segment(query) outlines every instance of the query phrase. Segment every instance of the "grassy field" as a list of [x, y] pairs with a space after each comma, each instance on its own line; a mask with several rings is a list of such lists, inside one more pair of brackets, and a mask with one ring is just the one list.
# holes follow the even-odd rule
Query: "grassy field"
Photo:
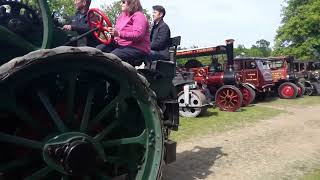
[[315, 171], [317, 172], [314, 172], [304, 177], [302, 180], [320, 180], [320, 171]]
[[[170, 137], [174, 140], [178, 141], [182, 141], [194, 137], [199, 137], [199, 136], [223, 131], [237, 127], [241, 127], [260, 120], [269, 119], [278, 115], [281, 113], [289, 113], [284, 110], [279, 110], [279, 107], [287, 107], [310, 106], [320, 104], [320, 96], [304, 96], [303, 98], [299, 98], [290, 100], [285, 99], [273, 98], [269, 98], [267, 102], [259, 102], [258, 105], [252, 105], [248, 107], [242, 108], [242, 110], [238, 112], [225, 112], [221, 111], [217, 108], [213, 109], [213, 108], [208, 109], [208, 112], [204, 116], [195, 118], [180, 118], [180, 126], [178, 132], [173, 132]], [[264, 108], [264, 105], [269, 106]]]
[[269, 98], [267, 102], [259, 102], [259, 104], [274, 105], [281, 107], [284, 106], [310, 106], [318, 104], [320, 104], [320, 96], [304, 96], [303, 98], [289, 99], [270, 98]]
[[262, 107], [256, 106], [247, 107], [243, 108], [240, 112], [225, 112], [218, 110], [218, 108], [213, 109], [213, 108], [208, 109], [208, 112], [204, 116], [195, 118], [180, 118], [180, 124], [179, 131], [171, 133], [171, 138], [177, 141], [180, 141], [210, 133], [214, 133], [226, 130], [237, 127], [240, 127], [248, 124], [254, 122], [265, 119], [268, 119], [278, 115], [281, 113], [285, 113], [285, 111], [278, 110], [271, 108]]

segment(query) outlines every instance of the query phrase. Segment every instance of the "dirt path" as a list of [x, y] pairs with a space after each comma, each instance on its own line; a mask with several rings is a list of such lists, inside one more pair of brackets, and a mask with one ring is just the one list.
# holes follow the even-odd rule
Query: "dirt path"
[[178, 154], [176, 162], [165, 167], [163, 174], [164, 180], [194, 180], [198, 179], [215, 180], [213, 179], [221, 180], [225, 179], [229, 180], [274, 179], [286, 179], [290, 180], [299, 178], [312, 169], [320, 167], [320, 105], [316, 106], [301, 108], [286, 108], [289, 113], [283, 114], [270, 120], [266, 120], [245, 128], [231, 130], [226, 132], [215, 135], [209, 135], [197, 138], [178, 144]]

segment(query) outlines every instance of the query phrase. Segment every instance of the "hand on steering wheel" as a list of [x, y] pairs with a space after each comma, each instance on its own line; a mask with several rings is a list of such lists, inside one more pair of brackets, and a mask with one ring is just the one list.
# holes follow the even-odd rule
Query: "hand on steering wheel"
[[112, 36], [110, 33], [108, 28], [112, 27], [112, 25], [109, 20], [107, 16], [100, 10], [96, 8], [94, 8], [89, 10], [87, 15], [90, 28], [95, 29], [97, 30], [93, 31], [94, 36], [102, 43], [107, 45], [111, 43], [113, 37]]

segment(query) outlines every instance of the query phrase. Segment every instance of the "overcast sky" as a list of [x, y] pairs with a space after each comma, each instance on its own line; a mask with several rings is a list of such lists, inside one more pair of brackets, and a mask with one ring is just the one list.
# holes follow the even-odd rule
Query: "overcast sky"
[[[232, 38], [236, 40], [235, 43], [244, 45], [248, 48], [260, 39], [264, 39], [268, 41], [273, 45], [276, 31], [280, 24], [281, 18], [281, 4], [283, 4], [283, 0], [224, 0], [220, 1], [214, 0], [200, 0], [196, 1], [186, 0], [140, 0], [142, 4], [143, 8], [147, 9], [151, 15], [153, 5], [161, 5], [165, 7], [167, 12], [165, 20], [170, 27], [172, 36], [182, 35], [182, 47], [188, 47], [195, 45], [202, 47], [209, 46], [214, 46], [224, 44], [224, 39]], [[116, 0], [92, 0], [92, 7], [99, 7], [102, 3], [110, 4]]]

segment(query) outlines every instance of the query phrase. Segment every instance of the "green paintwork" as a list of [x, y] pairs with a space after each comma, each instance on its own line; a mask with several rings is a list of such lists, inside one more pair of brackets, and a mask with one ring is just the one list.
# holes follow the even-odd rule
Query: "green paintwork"
[[[0, 121], [5, 122], [0, 132], [0, 145], [6, 158], [0, 157], [0, 173], [11, 177], [17, 175], [22, 179], [30, 180], [37, 179], [72, 179], [61, 164], [51, 158], [46, 149], [53, 144], [66, 142], [71, 139], [82, 137], [92, 143], [103, 161], [103, 166], [95, 167], [95, 175], [90, 174], [81, 179], [105, 179], [110, 180], [120, 176], [127, 175], [129, 179], [142, 180], [154, 180], [159, 178], [164, 152], [164, 141], [165, 137], [159, 108], [156, 103], [154, 93], [142, 81], [136, 71], [130, 70], [112, 58], [101, 60], [101, 55], [97, 55], [81, 53], [62, 54], [48, 53], [43, 59], [39, 50], [46, 51], [51, 48], [60, 46], [69, 40], [71, 33], [67, 33], [54, 26], [51, 17], [51, 13], [46, 0], [37, 0], [40, 9], [43, 27], [43, 35], [41, 39], [31, 42], [0, 25], [0, 42], [4, 42], [5, 46], [0, 46], [0, 64], [3, 64], [16, 57], [32, 52], [35, 60], [28, 64], [15, 69], [15, 73], [8, 73], [8, 77], [0, 81]], [[150, 83], [150, 88], [156, 92], [158, 99], [165, 100], [172, 91], [171, 76]], [[149, 81], [154, 78], [146, 76]], [[18, 174], [11, 174], [17, 171], [21, 172]], [[165, 71], [171, 71], [172, 67]]]
[[[65, 64], [62, 68], [59, 60], [55, 61], [44, 59], [38, 60], [27, 68], [23, 68], [11, 77], [4, 80], [0, 85], [2, 99], [4, 103], [0, 105], [0, 113], [12, 112], [17, 116], [13, 119], [17, 128], [13, 131], [0, 131], [0, 145], [7, 151], [23, 150], [35, 152], [27, 158], [23, 156], [20, 160], [11, 159], [0, 163], [1, 173], [8, 173], [20, 168], [24, 169], [22, 173], [26, 179], [68, 179], [69, 176], [63, 166], [50, 157], [46, 149], [53, 144], [63, 143], [78, 137], [84, 138], [91, 143], [105, 163], [108, 171], [115, 167], [121, 167], [138, 180], [157, 179], [162, 161], [164, 149], [163, 143], [163, 131], [157, 107], [151, 98], [147, 89], [137, 80], [137, 76], [130, 76], [110, 62], [107, 66], [102, 62], [88, 66], [88, 62], [98, 62], [95, 57], [89, 56], [82, 58], [70, 56], [55, 56], [64, 60]], [[97, 166], [95, 175], [101, 179], [113, 179], [115, 175], [106, 172]], [[27, 169], [31, 164], [39, 166], [31, 171]], [[106, 91], [106, 83], [113, 89]], [[103, 103], [105, 97], [113, 97]], [[29, 76], [29, 71], [38, 72]], [[19, 156], [19, 154], [11, 154], [7, 156]], [[87, 179], [93, 179], [92, 175], [88, 175]], [[0, 121], [7, 121], [1, 117]], [[34, 130], [29, 131], [31, 126]], [[60, 106], [64, 107], [62, 112]], [[42, 158], [38, 158], [40, 153]]]

